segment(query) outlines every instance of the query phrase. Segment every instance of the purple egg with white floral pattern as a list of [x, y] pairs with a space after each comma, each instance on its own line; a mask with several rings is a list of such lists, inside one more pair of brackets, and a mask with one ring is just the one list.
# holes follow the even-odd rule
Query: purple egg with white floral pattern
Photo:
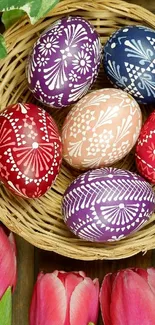
[[59, 20], [58, 20], [42, 33], [34, 45], [31, 53], [29, 56], [26, 68], [26, 72], [29, 88], [37, 99], [45, 105], [58, 108], [66, 107], [74, 103], [86, 94], [97, 78], [100, 66], [102, 48], [99, 36], [93, 26], [86, 20], [80, 17], [65, 17]]
[[82, 239], [89, 241], [100, 242], [115, 241], [124, 238], [130, 234], [137, 231], [145, 224], [155, 209], [155, 195], [150, 184], [145, 181], [142, 177], [130, 171], [109, 167], [89, 171], [81, 175], [71, 183], [64, 195], [62, 203], [62, 210], [65, 223], [73, 233]]

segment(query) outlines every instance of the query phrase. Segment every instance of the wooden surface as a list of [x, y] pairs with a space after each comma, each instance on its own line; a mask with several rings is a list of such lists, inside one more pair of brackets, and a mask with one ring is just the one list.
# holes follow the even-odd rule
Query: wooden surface
[[[88, 276], [93, 278], [98, 277], [101, 283], [103, 278], [106, 273], [116, 271], [116, 270], [128, 267], [142, 267], [146, 268], [150, 266], [155, 266], [155, 251], [148, 251], [145, 255], [139, 254], [133, 257], [127, 259], [114, 261], [101, 261], [87, 262], [74, 260], [70, 259], [57, 255], [53, 253], [45, 252], [38, 249], [34, 249], [34, 247], [26, 242], [22, 239], [16, 235], [17, 246], [18, 252], [18, 280], [16, 290], [13, 299], [13, 325], [28, 325], [28, 313], [31, 297], [33, 286], [39, 271], [50, 272], [56, 269], [61, 270], [69, 271], [70, 270], [84, 270]], [[155, 0], [128, 0], [128, 2], [136, 3], [146, 8], [155, 12]], [[98, 325], [102, 325], [101, 316], [99, 319]]]
[[28, 325], [28, 311], [32, 292], [34, 283], [34, 266], [35, 258], [34, 253], [35, 251], [33, 246], [28, 243], [18, 236], [16, 236], [17, 251], [18, 255], [17, 257], [18, 265], [18, 272], [17, 285], [13, 298], [13, 325]]

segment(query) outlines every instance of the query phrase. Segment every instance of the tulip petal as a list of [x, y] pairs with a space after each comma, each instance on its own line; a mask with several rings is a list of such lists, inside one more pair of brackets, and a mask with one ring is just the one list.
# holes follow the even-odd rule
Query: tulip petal
[[111, 299], [110, 313], [111, 315], [111, 325], [132, 325], [134, 324], [139, 325], [151, 325], [155, 324], [155, 315], [154, 300], [155, 302], [154, 296], [149, 286], [145, 280], [135, 272], [128, 269], [120, 271], [114, 281]]
[[89, 322], [96, 324], [98, 316], [99, 294], [99, 283], [97, 278], [94, 282], [89, 278], [87, 276], [82, 282], [78, 284], [72, 294], [70, 302], [70, 325], [85, 325], [89, 324]]
[[77, 274], [72, 273], [68, 273], [68, 275], [66, 277], [65, 282], [65, 286], [67, 298], [67, 303], [69, 303], [71, 295], [75, 288], [79, 283], [83, 281], [83, 278], [80, 276], [75, 275]]
[[13, 253], [14, 251], [15, 256], [17, 256], [17, 249], [16, 245], [15, 238], [12, 232], [11, 231], [8, 237], [8, 241], [9, 240], [12, 247]]
[[16, 286], [17, 280], [17, 262], [16, 258], [17, 254], [17, 250], [16, 245], [15, 238], [12, 232], [10, 232], [8, 239], [12, 248], [14, 259], [14, 268], [13, 266], [14, 271], [13, 286], [13, 291], [14, 291]]
[[140, 275], [148, 284], [154, 295], [155, 295], [155, 268], [141, 269], [143, 268], [137, 268], [133, 270]]
[[95, 290], [94, 295], [93, 297], [93, 293], [91, 298], [94, 298], [89, 300], [91, 300], [90, 311], [90, 317], [91, 321], [88, 321], [93, 323], [95, 324], [97, 323], [99, 311], [99, 288], [100, 290], [99, 285], [99, 281], [97, 278], [93, 280], [94, 288]]
[[148, 283], [149, 285], [154, 295], [155, 295], [155, 268], [148, 268], [147, 271], [148, 279], [147, 277]]
[[83, 281], [83, 277], [80, 276], [78, 272], [77, 273], [73, 272], [67, 272], [59, 271], [57, 275], [58, 277], [62, 282], [65, 287], [67, 294], [68, 297], [68, 294], [70, 298], [70, 293], [72, 293], [72, 292], [76, 286], [77, 285], [82, 281]]
[[147, 270], [146, 269], [138, 268], [133, 268], [132, 270], [142, 277], [147, 283], [148, 275]]
[[33, 294], [32, 299], [30, 310], [30, 325], [63, 325], [65, 320], [67, 304], [66, 298], [65, 289], [60, 279], [56, 275], [51, 273], [51, 274], [40, 275], [35, 286]]
[[102, 316], [104, 324], [105, 325], [111, 325], [110, 307], [111, 303], [112, 287], [114, 282], [115, 276], [115, 274], [110, 274], [110, 273], [105, 276], [103, 281], [102, 284], [100, 292], [100, 304]]
[[[16, 258], [14, 250], [12, 247], [12, 244], [5, 233], [1, 227], [0, 228], [0, 300], [3, 295], [8, 287], [11, 286], [11, 287], [15, 286], [16, 282]], [[14, 235], [11, 235], [11, 239], [12, 241], [12, 236]]]
[[77, 274], [76, 274], [69, 272], [66, 277], [65, 280], [65, 287], [67, 299], [67, 308], [65, 324], [69, 324], [70, 314], [69, 316], [70, 312], [70, 300], [72, 293], [78, 284], [83, 281], [83, 278]]
[[55, 276], [58, 277], [62, 282], [64, 286], [65, 283], [65, 278], [67, 274], [68, 273], [64, 271], [60, 271], [57, 270], [53, 271], [53, 274], [57, 275]]

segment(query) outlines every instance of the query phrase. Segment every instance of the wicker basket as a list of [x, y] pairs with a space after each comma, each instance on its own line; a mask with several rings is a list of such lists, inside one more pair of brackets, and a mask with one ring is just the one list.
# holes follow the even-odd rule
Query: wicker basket
[[[93, 243], [82, 241], [69, 232], [63, 221], [61, 213], [61, 202], [62, 196], [66, 188], [77, 174], [77, 172], [68, 168], [64, 163], [58, 178], [55, 184], [47, 194], [36, 200], [26, 200], [14, 196], [1, 185], [0, 188], [0, 219], [9, 229], [18, 234], [35, 246], [46, 250], [53, 251], [66, 256], [83, 260], [108, 259], [119, 259], [133, 255], [141, 251], [145, 252], [155, 247], [155, 213], [151, 218], [145, 227], [133, 235], [119, 242], [107, 243]], [[28, 89], [25, 74], [25, 66], [27, 57], [35, 41], [43, 30], [49, 26], [54, 21], [60, 17], [68, 14], [75, 15], [80, 15], [86, 18], [93, 24], [100, 35], [102, 43], [106, 41], [110, 34], [120, 27], [133, 24], [137, 24], [146, 25], [155, 28], [155, 17], [153, 14], [139, 6], [130, 4], [117, 0], [63, 0], [43, 19], [33, 26], [32, 26], [27, 18], [23, 19], [20, 23], [16, 24], [5, 33], [5, 37], [8, 50], [8, 55], [6, 59], [0, 61], [0, 104], [2, 109], [11, 104], [18, 102], [30, 102], [37, 103]], [[125, 169], [135, 170], [133, 151], [116, 166]], [[51, 110], [51, 114], [53, 115], [60, 127], [66, 114], [66, 110], [59, 111], [55, 110]], [[110, 86], [106, 78], [101, 70], [97, 83], [94, 88], [103, 88], [106, 86]], [[150, 111], [147, 106], [147, 111]]]

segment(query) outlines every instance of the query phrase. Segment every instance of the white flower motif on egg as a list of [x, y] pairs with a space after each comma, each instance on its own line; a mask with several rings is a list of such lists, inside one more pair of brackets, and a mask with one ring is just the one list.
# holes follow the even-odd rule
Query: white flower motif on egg
[[50, 59], [47, 57], [45, 57], [40, 54], [38, 54], [37, 60], [36, 60], [39, 67], [42, 67], [43, 65], [43, 67], [47, 64]]
[[69, 74], [69, 80], [73, 82], [76, 82], [80, 79], [82, 78], [73, 70], [71, 70], [71, 72]]
[[55, 53], [57, 48], [59, 48], [58, 44], [58, 40], [52, 36], [50, 38], [50, 36], [48, 37], [44, 39], [43, 38], [42, 44], [39, 45], [39, 49], [40, 53], [44, 54], [46, 57], [48, 54], [51, 55], [53, 51]]
[[123, 143], [122, 144], [120, 148], [116, 146], [116, 143], [113, 144], [113, 147], [110, 153], [107, 155], [108, 157], [109, 158], [105, 159], [105, 164], [109, 165], [109, 164], [113, 163], [114, 158], [116, 162], [117, 161], [121, 159], [124, 153], [125, 152], [127, 151], [130, 144], [129, 141], [127, 141]]
[[[50, 31], [52, 27], [52, 32], [49, 32], [49, 35], [53, 35], [58, 39], [61, 35], [62, 37], [62, 33], [63, 27], [61, 24], [61, 20], [57, 21], [56, 21], [53, 25], [49, 27], [49, 31]], [[47, 30], [46, 31], [47, 33]]]
[[87, 131], [91, 129], [90, 125], [90, 121], [92, 121], [96, 118], [94, 116], [95, 112], [93, 111], [86, 110], [84, 113], [79, 116], [75, 116], [73, 119], [73, 124], [70, 128], [71, 132], [71, 137], [72, 135], [75, 139], [77, 135], [77, 134], [82, 132], [82, 135], [85, 135]]
[[109, 146], [109, 140], [113, 139], [113, 137], [112, 130], [107, 131], [109, 130], [104, 129], [102, 133], [100, 134], [95, 133], [97, 132], [93, 132], [93, 138], [90, 138], [89, 140], [90, 144], [88, 148], [86, 149], [88, 153], [88, 156], [93, 155], [95, 156], [97, 152], [101, 152], [102, 154], [102, 158], [106, 153], [106, 151]]
[[88, 44], [90, 43], [86, 43], [80, 48], [87, 51], [85, 52], [89, 52], [93, 50], [92, 45]]
[[74, 69], [78, 72], [80, 72], [80, 74], [84, 74], [85, 75], [87, 71], [88, 73], [91, 67], [91, 64], [90, 55], [89, 55], [82, 50], [80, 53], [79, 51], [77, 55], [74, 55], [73, 66], [74, 66], [73, 69]]

